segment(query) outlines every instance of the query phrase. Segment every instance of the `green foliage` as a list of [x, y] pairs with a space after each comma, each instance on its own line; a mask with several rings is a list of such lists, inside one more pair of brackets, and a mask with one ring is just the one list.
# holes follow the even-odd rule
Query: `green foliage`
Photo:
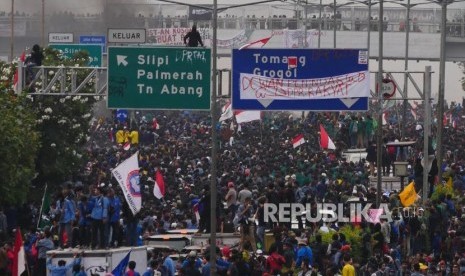
[[40, 135], [35, 129], [36, 125], [35, 115], [31, 110], [27, 108], [27, 103], [25, 97], [18, 97], [4, 90], [0, 94], [0, 105], [2, 112], [2, 116], [0, 120], [0, 133], [2, 133], [2, 145], [0, 148], [0, 176], [0, 195], [0, 204], [22, 203], [25, 202], [29, 191], [29, 184], [35, 176], [35, 161], [39, 147]]
[[444, 197], [448, 194], [452, 194], [450, 195], [454, 196], [454, 192], [453, 187], [446, 185], [442, 184], [438, 184], [437, 186], [436, 184], [434, 191], [431, 196], [430, 200], [432, 201], [437, 200], [442, 196], [444, 196]]
[[[351, 249], [350, 253], [354, 261], [360, 261], [362, 252], [362, 236], [363, 232], [360, 228], [355, 226], [351, 224], [348, 224], [341, 227], [337, 233], [344, 234], [344, 235], [348, 244], [350, 244]], [[332, 242], [332, 237], [335, 232], [332, 231], [327, 233], [320, 232], [322, 239], [324, 243], [329, 244]]]

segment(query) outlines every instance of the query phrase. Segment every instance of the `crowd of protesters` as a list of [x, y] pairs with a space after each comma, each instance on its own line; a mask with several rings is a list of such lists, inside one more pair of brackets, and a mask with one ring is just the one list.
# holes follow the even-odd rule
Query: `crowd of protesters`
[[[422, 106], [418, 105], [407, 118], [399, 119], [401, 106], [393, 106], [387, 114], [385, 124], [379, 125], [369, 114], [309, 113], [303, 117], [284, 112], [267, 113], [261, 120], [237, 125], [232, 118], [218, 124], [217, 188], [218, 206], [210, 206], [211, 158], [211, 122], [208, 114], [200, 112], [137, 112], [122, 119], [101, 118], [91, 128], [92, 137], [86, 150], [88, 162], [70, 181], [64, 183], [52, 198], [50, 211], [40, 217], [40, 205], [6, 206], [0, 210], [0, 237], [5, 245], [0, 250], [0, 274], [6, 276], [11, 262], [13, 229], [19, 226], [29, 230], [25, 235], [25, 249], [32, 275], [45, 275], [46, 252], [53, 249], [80, 248], [85, 250], [106, 249], [113, 247], [143, 245], [145, 237], [177, 229], [198, 229], [199, 234], [212, 232], [237, 232], [241, 237], [237, 248], [218, 248], [218, 272], [224, 275], [310, 275], [315, 274], [374, 275], [462, 275], [465, 271], [465, 203], [462, 192], [465, 187], [465, 152], [463, 148], [465, 125], [461, 122], [462, 106], [455, 104], [448, 107], [445, 117], [445, 154], [440, 173], [431, 171], [430, 184], [432, 192], [445, 186], [443, 176], [452, 177], [453, 190], [418, 205], [414, 217], [403, 214], [397, 191], [378, 191], [369, 185], [369, 176], [376, 174], [365, 161], [349, 162], [342, 157], [342, 152], [351, 148], [371, 148], [377, 129], [382, 128], [386, 155], [382, 160], [395, 161], [400, 153], [385, 146], [389, 141], [417, 140], [403, 155], [409, 162], [409, 180], [422, 181]], [[350, 198], [359, 198], [361, 202], [375, 202], [377, 192], [383, 194], [382, 200], [394, 211], [395, 219], [374, 224], [366, 222], [345, 225], [360, 230], [362, 252], [355, 257], [353, 247], [341, 231], [345, 223], [307, 223], [299, 221], [299, 228], [293, 228], [289, 223], [265, 223], [263, 216], [264, 203], [290, 203], [345, 202]], [[135, 153], [139, 152], [140, 179], [143, 209], [136, 215], [132, 214], [110, 170]], [[174, 275], [167, 271], [173, 268], [183, 275], [196, 275], [209, 273], [208, 253], [194, 251], [178, 264], [169, 261], [169, 252], [153, 252], [149, 257], [151, 269], [165, 275]], [[336, 144], [336, 150], [320, 149], [318, 128], [321, 123]], [[163, 199], [157, 199], [152, 192], [157, 170], [163, 174], [166, 191]], [[218, 229], [210, 229], [210, 208], [216, 208]], [[307, 142], [294, 149], [291, 139], [301, 133]], [[40, 229], [35, 228], [40, 218], [45, 218], [51, 225]], [[265, 233], [272, 233], [274, 242], [265, 247]], [[325, 233], [333, 233], [330, 243], [321, 239]], [[434, 122], [432, 138], [436, 131]]]

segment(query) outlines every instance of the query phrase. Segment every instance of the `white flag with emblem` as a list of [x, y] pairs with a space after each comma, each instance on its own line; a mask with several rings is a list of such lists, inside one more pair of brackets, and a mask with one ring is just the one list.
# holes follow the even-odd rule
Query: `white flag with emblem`
[[121, 163], [114, 169], [112, 171], [113, 176], [115, 177], [119, 184], [122, 190], [129, 207], [134, 215], [140, 211], [142, 203], [141, 197], [140, 180], [139, 171], [138, 156], [138, 152], [137, 152]]

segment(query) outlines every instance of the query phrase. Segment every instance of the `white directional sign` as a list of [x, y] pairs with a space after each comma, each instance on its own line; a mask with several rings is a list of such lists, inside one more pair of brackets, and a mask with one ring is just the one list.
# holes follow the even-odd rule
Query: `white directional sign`
[[108, 29], [108, 42], [111, 43], [145, 43], [146, 41], [146, 30], [144, 29]]
[[72, 43], [74, 42], [74, 38], [73, 33], [49, 33], [49, 43]]

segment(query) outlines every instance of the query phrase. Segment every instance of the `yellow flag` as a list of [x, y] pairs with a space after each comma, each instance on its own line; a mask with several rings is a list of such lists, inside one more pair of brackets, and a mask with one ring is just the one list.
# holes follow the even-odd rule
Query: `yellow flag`
[[408, 207], [413, 204], [416, 200], [417, 198], [417, 194], [415, 190], [414, 184], [413, 180], [408, 186], [404, 188], [404, 189], [399, 195], [401, 202], [404, 207]]
[[452, 177], [449, 177], [449, 178], [446, 184], [447, 187], [453, 188], [453, 182]]

